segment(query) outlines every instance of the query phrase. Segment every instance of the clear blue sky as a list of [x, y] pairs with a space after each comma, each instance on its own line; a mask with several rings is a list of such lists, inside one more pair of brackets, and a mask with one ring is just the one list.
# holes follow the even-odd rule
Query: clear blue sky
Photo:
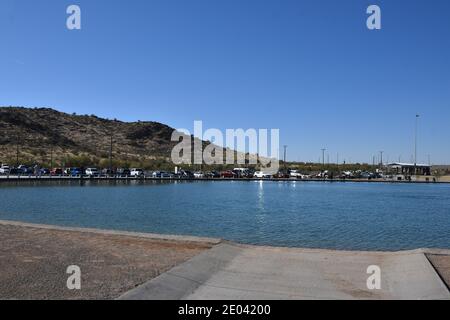
[[[339, 151], [341, 160], [367, 162], [382, 149], [385, 153], [384, 159], [410, 161], [413, 153], [414, 116], [420, 112], [419, 161], [427, 162], [429, 153], [433, 163], [450, 163], [450, 0], [397, 0], [393, 1], [367, 0], [142, 0], [125, 1], [83, 0], [0, 0], [0, 105], [47, 106], [70, 113], [91, 114], [124, 120], [154, 120], [179, 128], [192, 128], [194, 120], [202, 120], [207, 128], [280, 128], [281, 145], [288, 144], [288, 160], [318, 161], [324, 146], [332, 162]], [[79, 4], [82, 10], [82, 31], [66, 30], [66, 9], [69, 4]], [[366, 27], [366, 8], [371, 4], [378, 4], [382, 10], [382, 31], [369, 31]]]

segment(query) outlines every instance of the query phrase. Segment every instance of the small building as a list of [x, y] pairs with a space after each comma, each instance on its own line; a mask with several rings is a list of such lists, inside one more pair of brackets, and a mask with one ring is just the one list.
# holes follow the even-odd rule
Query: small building
[[431, 165], [424, 164], [404, 163], [391, 163], [387, 165], [388, 168], [390, 173], [402, 175], [424, 175], [428, 176], [431, 175]]

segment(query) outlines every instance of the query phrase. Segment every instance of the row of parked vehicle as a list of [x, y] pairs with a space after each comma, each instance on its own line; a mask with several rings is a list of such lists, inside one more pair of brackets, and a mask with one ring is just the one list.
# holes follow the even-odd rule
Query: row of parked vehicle
[[11, 167], [5, 163], [0, 166], [0, 174], [5, 175], [29, 175], [52, 176], [79, 176], [96, 177], [107, 176], [130, 177], [140, 177], [163, 178], [197, 178], [195, 179], [209, 178], [271, 178], [275, 176], [261, 171], [256, 171], [245, 168], [235, 168], [234, 170], [216, 171], [212, 171], [204, 172], [200, 171], [194, 172], [186, 170], [177, 170], [177, 172], [157, 171], [146, 171], [140, 168], [135, 168], [99, 169], [95, 167], [84, 168], [80, 167], [60, 168], [42, 168], [37, 165], [33, 166], [28, 166], [22, 165], [15, 167]]
[[133, 168], [99, 169], [94, 167], [84, 168], [79, 167], [63, 168], [42, 168], [38, 165], [32, 166], [21, 165], [13, 167], [3, 163], [0, 167], [0, 175], [29, 175], [52, 176], [75, 176], [98, 177], [104, 176], [115, 177], [138, 177], [161, 178], [187, 178], [191, 179], [218, 178], [227, 178], [231, 179], [244, 178], [256, 178], [260, 179], [281, 178], [308, 179], [331, 179], [335, 178], [346, 179], [377, 179], [385, 177], [381, 171], [369, 172], [359, 170], [355, 171], [345, 171], [335, 176], [333, 173], [326, 170], [321, 172], [310, 174], [304, 174], [297, 170], [293, 170], [281, 171], [275, 174], [268, 173], [263, 171], [257, 171], [247, 168], [236, 168], [232, 170], [203, 172], [199, 171], [194, 172], [185, 170], [177, 170], [176, 172], [158, 171], [147, 171], [140, 168]]

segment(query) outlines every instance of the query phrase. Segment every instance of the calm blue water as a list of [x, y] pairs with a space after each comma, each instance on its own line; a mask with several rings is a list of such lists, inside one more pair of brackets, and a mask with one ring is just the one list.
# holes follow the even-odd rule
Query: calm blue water
[[450, 185], [298, 182], [222, 182], [132, 183], [64, 183], [58, 184], [0, 184], [0, 219], [70, 226], [90, 227], [159, 233], [216, 237], [244, 243], [284, 246], [359, 250], [396, 250], [426, 247], [450, 248]]

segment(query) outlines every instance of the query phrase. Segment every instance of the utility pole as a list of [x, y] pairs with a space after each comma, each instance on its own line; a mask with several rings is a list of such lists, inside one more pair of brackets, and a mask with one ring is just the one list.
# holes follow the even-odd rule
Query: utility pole
[[337, 165], [337, 171], [339, 175], [339, 153], [337, 153], [337, 163], [336, 161]]
[[420, 115], [418, 114], [416, 114], [415, 123], [415, 143], [414, 150], [415, 154], [414, 159], [414, 173], [416, 176], [417, 172], [417, 146], [418, 128], [418, 122]]
[[53, 162], [54, 145], [55, 143], [55, 133], [52, 129], [51, 135], [51, 139], [50, 144], [51, 142], [50, 151], [51, 155], [50, 156], [50, 170], [52, 170], [54, 165]]
[[112, 175], [112, 159], [113, 143], [113, 135], [111, 132], [110, 138], [110, 142], [109, 159], [109, 174]]
[[324, 159], [326, 149], [324, 148], [320, 150], [322, 150], [322, 168], [324, 172], [325, 166], [325, 157]]
[[16, 147], [16, 169], [19, 165], [19, 153], [20, 153], [19, 149], [20, 137], [20, 133], [17, 134]]
[[53, 169], [53, 141], [51, 144], [51, 152], [50, 150], [51, 154], [50, 165], [50, 169]]

